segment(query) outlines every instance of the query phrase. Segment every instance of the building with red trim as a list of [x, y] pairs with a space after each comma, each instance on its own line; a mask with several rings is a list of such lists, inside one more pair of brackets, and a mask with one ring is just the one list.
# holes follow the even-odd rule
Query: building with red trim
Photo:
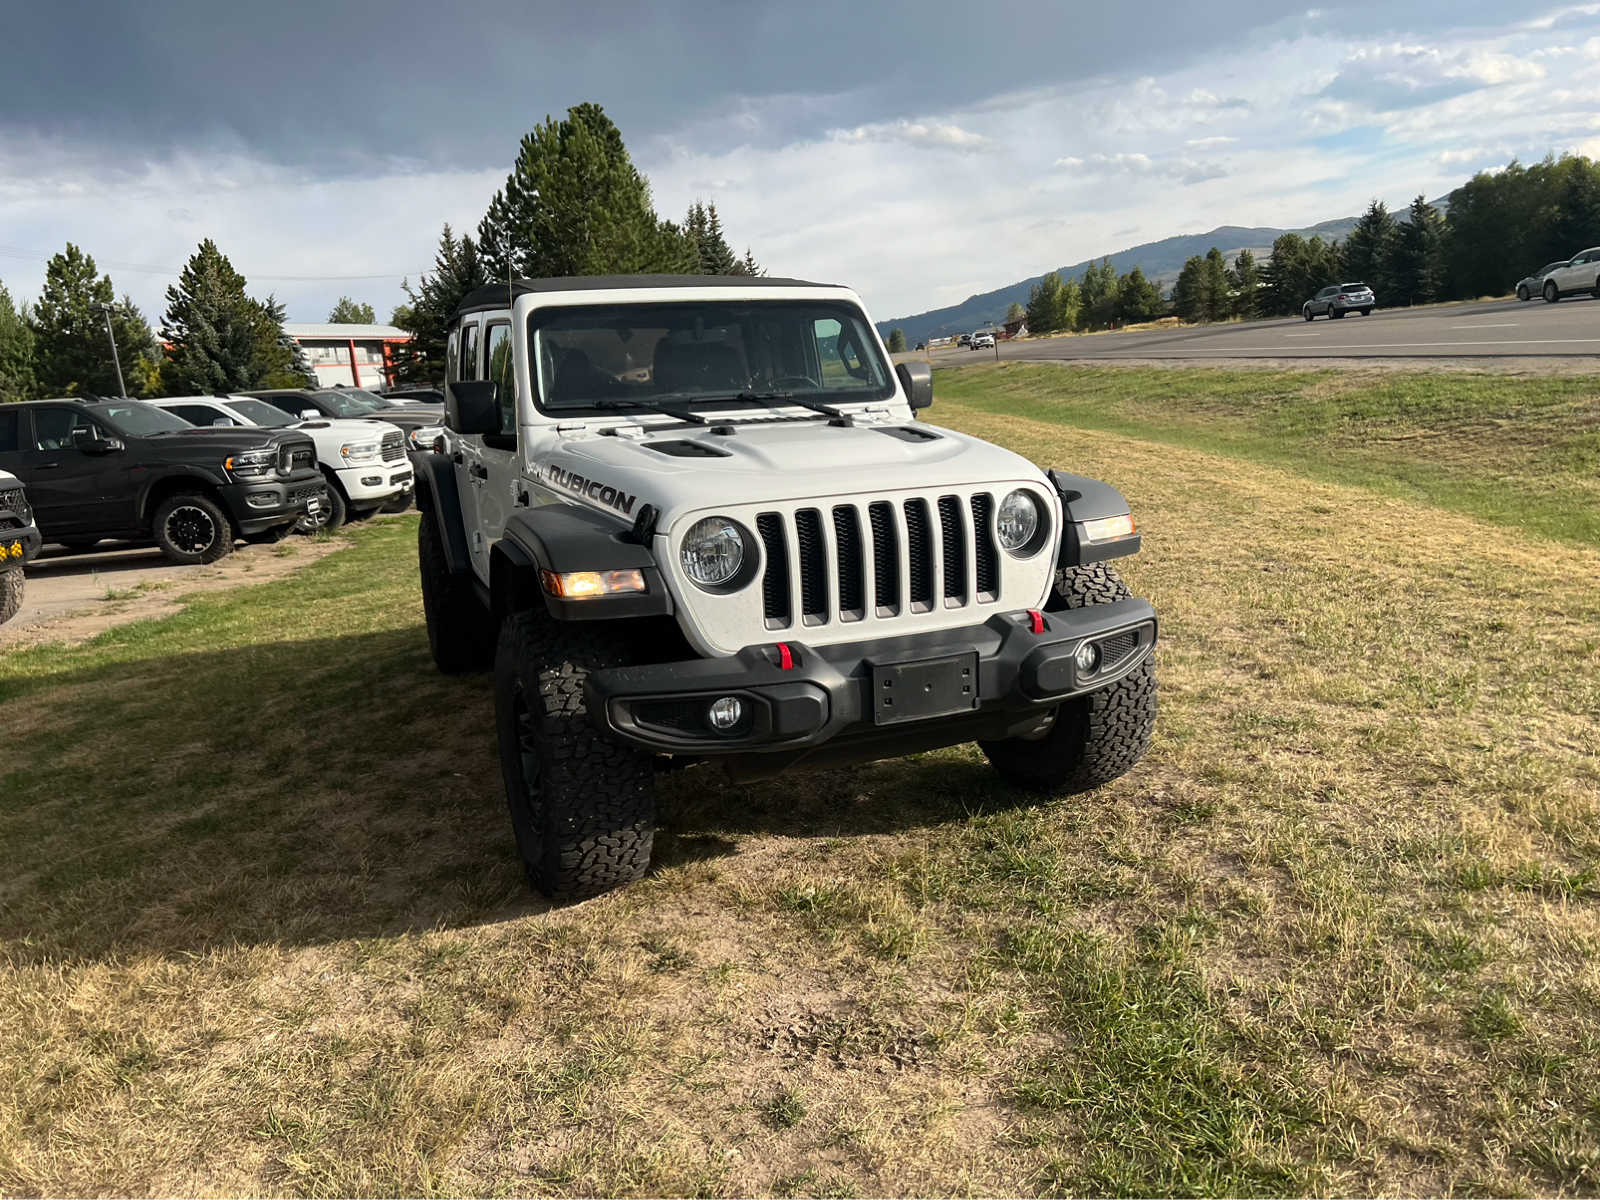
[[380, 389], [394, 385], [394, 353], [397, 346], [410, 340], [408, 332], [392, 325], [366, 324], [287, 323], [282, 328], [301, 348], [321, 386], [357, 386], [370, 389]]

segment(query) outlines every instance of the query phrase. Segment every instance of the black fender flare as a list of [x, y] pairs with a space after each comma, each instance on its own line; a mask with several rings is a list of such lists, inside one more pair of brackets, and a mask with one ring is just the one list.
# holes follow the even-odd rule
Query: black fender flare
[[[491, 553], [491, 595], [497, 614], [530, 608], [539, 596], [552, 616], [561, 620], [600, 620], [672, 615], [675, 607], [650, 548], [634, 538], [632, 529], [584, 506], [554, 503], [513, 511]], [[549, 594], [542, 584], [540, 572], [610, 571], [639, 569], [647, 586], [644, 592], [574, 599]]]
[[170, 486], [176, 481], [194, 490], [209, 494], [221, 503], [221, 489], [232, 482], [221, 473], [191, 464], [181, 464], [153, 470], [143, 481], [138, 491], [135, 506], [136, 519], [142, 525], [152, 520], [154, 507], [151, 499], [159, 492], [164, 494], [183, 488]]
[[1119, 490], [1101, 481], [1053, 470], [1046, 472], [1062, 503], [1064, 522], [1058, 557], [1058, 566], [1071, 567], [1138, 553], [1143, 537], [1137, 532], [1111, 542], [1095, 545], [1086, 543], [1083, 537], [1084, 522], [1130, 514], [1132, 508]]
[[439, 532], [448, 570], [454, 575], [471, 575], [470, 558], [459, 492], [452, 461], [448, 456], [431, 451], [415, 456], [415, 498], [422, 520], [434, 521]]

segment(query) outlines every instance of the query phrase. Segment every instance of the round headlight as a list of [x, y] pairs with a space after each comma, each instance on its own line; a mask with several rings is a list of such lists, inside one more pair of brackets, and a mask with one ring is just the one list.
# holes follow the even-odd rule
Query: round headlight
[[1009, 552], [1016, 553], [1028, 547], [1039, 530], [1040, 516], [1038, 503], [1028, 492], [1020, 489], [1008, 493], [1000, 503], [997, 516], [997, 532], [1001, 546]]
[[735, 578], [743, 564], [745, 555], [744, 538], [738, 526], [727, 517], [713, 516], [697, 521], [687, 532], [681, 545], [680, 555], [684, 570], [695, 583], [708, 588], [722, 587]]

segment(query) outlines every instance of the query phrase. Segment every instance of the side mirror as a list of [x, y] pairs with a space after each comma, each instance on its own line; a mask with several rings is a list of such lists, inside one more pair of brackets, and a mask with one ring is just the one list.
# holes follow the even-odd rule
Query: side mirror
[[923, 362], [902, 362], [895, 367], [896, 374], [913, 410], [929, 408], [933, 402], [932, 371], [930, 364]]
[[299, 419], [308, 421], [320, 419], [321, 413], [314, 409], [308, 408], [303, 410], [299, 414]]
[[447, 386], [445, 416], [445, 425], [456, 433], [469, 436], [499, 433], [502, 427], [497, 384], [491, 380], [454, 381]]
[[77, 427], [72, 430], [72, 439], [74, 447], [82, 453], [94, 455], [106, 454], [123, 450], [125, 445], [119, 438], [102, 437], [98, 428]]

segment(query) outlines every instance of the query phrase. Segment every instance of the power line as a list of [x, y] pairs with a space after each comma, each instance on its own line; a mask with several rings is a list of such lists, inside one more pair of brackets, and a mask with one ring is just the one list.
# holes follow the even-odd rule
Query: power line
[[[315, 282], [360, 281], [380, 279], [391, 279], [398, 275], [402, 277], [421, 276], [426, 271], [390, 272], [342, 275], [277, 275], [240, 271], [247, 279], [280, 282]], [[97, 269], [158, 275], [175, 278], [181, 274], [182, 269], [96, 259]], [[47, 264], [52, 256], [39, 254], [14, 247], [0, 245], [0, 257]]]

